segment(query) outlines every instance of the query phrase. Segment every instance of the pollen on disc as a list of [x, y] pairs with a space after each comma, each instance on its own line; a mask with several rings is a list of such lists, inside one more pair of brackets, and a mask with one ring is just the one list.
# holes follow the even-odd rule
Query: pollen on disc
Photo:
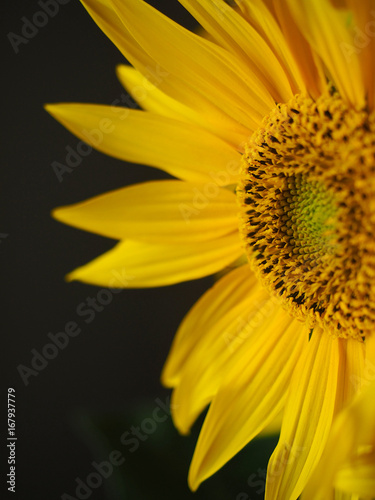
[[375, 116], [365, 110], [349, 107], [333, 90], [314, 101], [309, 96], [297, 95], [289, 103], [276, 106], [247, 144], [245, 150], [242, 177], [237, 193], [241, 209], [241, 231], [249, 261], [259, 278], [293, 315], [313, 326], [318, 325], [334, 336], [361, 338], [375, 330], [375, 311], [371, 304], [375, 304]]

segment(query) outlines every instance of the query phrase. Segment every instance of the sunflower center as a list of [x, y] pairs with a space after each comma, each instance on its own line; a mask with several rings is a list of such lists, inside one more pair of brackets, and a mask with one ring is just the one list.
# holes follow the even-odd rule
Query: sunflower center
[[255, 132], [245, 148], [242, 179], [237, 190], [241, 211], [240, 229], [250, 263], [260, 279], [273, 295], [277, 295], [293, 315], [309, 323], [312, 329], [317, 324], [333, 335], [343, 337], [363, 338], [375, 329], [375, 206], [375, 115], [364, 110], [348, 107], [336, 93], [332, 92], [315, 100], [299, 94], [286, 104], [278, 105], [264, 121], [263, 126]]

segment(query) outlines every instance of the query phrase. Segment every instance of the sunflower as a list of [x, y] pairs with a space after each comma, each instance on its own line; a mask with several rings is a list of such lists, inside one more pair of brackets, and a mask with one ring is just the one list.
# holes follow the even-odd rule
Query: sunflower
[[69, 279], [110, 287], [157, 287], [220, 273], [220, 277], [189, 312], [179, 328], [162, 375], [163, 384], [173, 388], [172, 407], [174, 421], [181, 433], [188, 433], [197, 416], [209, 405], [189, 472], [189, 486], [194, 490], [264, 429], [282, 416], [280, 439], [268, 465], [266, 499], [297, 499], [321, 457], [336, 415], [361, 390], [368, 342], [375, 327], [375, 246], [373, 233], [375, 217], [375, 151], [374, 0], [238, 0], [234, 7], [221, 0], [179, 0], [203, 28], [199, 35], [183, 28], [141, 0], [84, 0], [84, 5], [96, 23], [118, 47], [130, 64], [118, 67], [118, 77], [143, 110], [84, 104], [47, 105], [47, 110], [69, 130], [99, 150], [120, 159], [159, 168], [177, 178], [126, 187], [53, 212], [58, 220], [120, 241], [112, 250], [70, 273]]

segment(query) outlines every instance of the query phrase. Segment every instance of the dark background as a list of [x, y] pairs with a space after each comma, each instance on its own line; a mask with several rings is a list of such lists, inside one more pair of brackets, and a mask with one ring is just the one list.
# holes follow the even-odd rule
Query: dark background
[[[0, 231], [2, 331], [3, 343], [1, 406], [3, 417], [6, 413], [7, 387], [16, 389], [16, 494], [6, 492], [6, 498], [49, 500], [60, 499], [65, 492], [75, 498], [76, 478], [84, 479], [93, 471], [92, 460], [107, 461], [109, 450], [120, 449], [124, 456], [128, 451], [118, 442], [122, 433], [152, 414], [156, 397], [164, 401], [169, 394], [159, 383], [160, 373], [174, 334], [181, 319], [210, 283], [209, 279], [158, 289], [121, 291], [88, 325], [76, 313], [77, 305], [98, 294], [98, 288], [76, 282], [68, 284], [64, 281], [64, 274], [111, 248], [116, 242], [62, 225], [51, 218], [50, 213], [54, 207], [73, 203], [113, 189], [148, 179], [162, 178], [164, 174], [148, 167], [129, 165], [94, 151], [60, 182], [51, 165], [54, 161], [65, 163], [66, 146], [75, 148], [79, 141], [43, 110], [43, 103], [76, 101], [109, 104], [124, 92], [115, 75], [115, 65], [125, 61], [119, 52], [93, 22], [77, 0], [68, 1], [26, 44], [20, 44], [16, 54], [7, 36], [11, 32], [20, 35], [26, 18], [30, 21], [41, 8], [37, 1], [3, 1], [1, 32], [4, 54], [2, 75], [2, 115], [1, 218]], [[186, 477], [196, 434], [190, 438], [179, 437], [172, 427], [169, 419], [142, 445], [142, 450], [128, 457], [119, 474], [108, 479], [89, 496], [95, 500], [158, 498], [198, 498], [187, 490]], [[49, 341], [47, 334], [61, 332], [69, 321], [76, 321], [82, 330], [37, 376], [30, 376], [26, 387], [17, 370], [20, 364], [31, 368], [32, 349], [40, 351]], [[155, 0], [153, 4], [187, 27], [194, 28], [192, 18], [174, 1]], [[225, 498], [236, 498], [236, 493], [247, 492], [242, 498], [258, 498], [256, 486], [247, 484], [247, 477], [255, 470], [246, 466], [241, 477]], [[211, 492], [209, 480], [201, 491], [199, 498], [220, 498]], [[180, 493], [167, 486], [168, 477], [180, 483]], [[149, 455], [164, 447], [164, 459], [149, 459]], [[139, 491], [127, 487], [126, 477], [143, 486]], [[229, 482], [220, 476], [222, 494]], [[185, 458], [179, 461], [184, 446], [188, 447]], [[2, 465], [6, 465], [6, 452], [1, 451]], [[2, 489], [7, 480], [2, 474]], [[180, 470], [172, 468], [178, 461]], [[5, 436], [1, 444], [6, 449]]]

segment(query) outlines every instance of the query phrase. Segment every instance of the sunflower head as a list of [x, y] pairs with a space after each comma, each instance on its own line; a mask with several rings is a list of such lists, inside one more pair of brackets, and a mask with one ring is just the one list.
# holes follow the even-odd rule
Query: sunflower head
[[333, 89], [316, 100], [299, 94], [286, 104], [278, 105], [265, 119], [261, 128], [255, 132], [245, 149], [243, 175], [237, 191], [241, 209], [241, 232], [252, 267], [273, 295], [277, 295], [294, 315], [309, 322], [312, 328], [316, 323], [335, 336], [360, 338], [374, 330], [375, 312], [372, 306], [375, 298], [375, 247], [373, 230], [375, 221], [375, 115], [364, 109], [349, 107]]

